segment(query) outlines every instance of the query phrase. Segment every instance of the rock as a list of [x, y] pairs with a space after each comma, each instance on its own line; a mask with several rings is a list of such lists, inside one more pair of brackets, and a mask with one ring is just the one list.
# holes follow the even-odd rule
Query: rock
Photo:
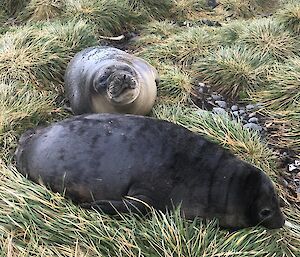
[[262, 127], [254, 123], [248, 123], [242, 126], [245, 128], [252, 129], [252, 130], [261, 131], [262, 129]]
[[254, 117], [255, 115], [256, 117], [256, 113], [251, 113], [247, 116], [250, 118]]
[[204, 93], [204, 88], [203, 87], [199, 87], [198, 90], [199, 93], [202, 94]]
[[239, 109], [237, 105], [233, 105], [232, 107], [231, 105], [231, 110], [233, 111], [237, 111]]
[[199, 116], [209, 113], [209, 111], [201, 109], [198, 109], [196, 112]]
[[200, 82], [198, 84], [199, 87], [206, 87], [206, 85], [204, 83]]
[[214, 26], [219, 27], [223, 26], [217, 21], [215, 21], [207, 19], [201, 19], [198, 23], [209, 26]]
[[242, 109], [240, 110], [239, 111], [240, 116], [241, 115], [245, 113], [246, 112]]
[[239, 115], [239, 111], [233, 111], [232, 114], [236, 117], [240, 116]]
[[246, 110], [249, 111], [253, 110], [255, 107], [253, 104], [249, 104], [247, 105], [246, 106]]
[[263, 108], [263, 104], [261, 103], [256, 103], [255, 105], [255, 109], [259, 109]]
[[257, 117], [253, 117], [249, 119], [248, 122], [251, 123], [258, 123], [258, 118]]
[[199, 86], [198, 90], [199, 92], [199, 93], [203, 94], [206, 93], [204, 94], [208, 93], [209, 90], [207, 86], [203, 85], [205, 86]]
[[222, 101], [218, 100], [220, 101], [215, 101], [216, 104], [220, 107], [225, 109], [227, 107], [227, 103], [224, 101]]
[[218, 107], [215, 107], [212, 109], [213, 113], [220, 114], [226, 114], [226, 110], [222, 108]]
[[283, 177], [281, 181], [283, 186], [287, 188], [289, 184], [288, 183]]
[[222, 96], [221, 95], [213, 94], [211, 96], [213, 100], [217, 101], [222, 99]]
[[207, 0], [207, 5], [212, 8], [215, 8], [218, 4], [216, 0]]

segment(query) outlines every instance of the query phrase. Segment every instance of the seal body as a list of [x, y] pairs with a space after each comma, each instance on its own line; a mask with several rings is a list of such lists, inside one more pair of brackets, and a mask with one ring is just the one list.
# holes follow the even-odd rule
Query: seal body
[[16, 153], [17, 168], [22, 173], [37, 183], [41, 181], [55, 192], [59, 192], [84, 207], [94, 207], [110, 214], [129, 211], [147, 213], [149, 205], [161, 211], [179, 206], [183, 216], [187, 218], [193, 218], [199, 216], [205, 218], [218, 218], [222, 227], [238, 228], [252, 226], [260, 224], [268, 228], [278, 228], [283, 225], [284, 219], [280, 210], [277, 196], [271, 181], [261, 170], [239, 159], [227, 150], [182, 127], [166, 121], [141, 116], [109, 114], [93, 114], [74, 117], [24, 134], [21, 138]]
[[68, 65], [64, 76], [66, 96], [69, 100], [72, 109], [75, 114], [94, 113], [100, 113], [104, 112], [111, 113], [126, 113], [144, 115], [149, 113], [155, 101], [157, 92], [158, 74], [155, 68], [142, 59], [129, 54], [121, 50], [110, 47], [99, 46], [85, 49], [75, 55]]

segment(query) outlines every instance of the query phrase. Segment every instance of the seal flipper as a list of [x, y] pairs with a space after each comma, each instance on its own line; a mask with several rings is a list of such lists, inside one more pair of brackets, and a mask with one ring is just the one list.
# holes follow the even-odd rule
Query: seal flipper
[[130, 212], [143, 215], [150, 211], [151, 207], [150, 202], [152, 201], [146, 196], [142, 196], [140, 195], [136, 197], [126, 196], [125, 196], [123, 200], [117, 201], [119, 200], [102, 200], [96, 201], [89, 203], [84, 203], [80, 204], [81, 207], [86, 208], [93, 208], [97, 210], [97, 209], [101, 211], [106, 214], [113, 215], [120, 213], [128, 213]]

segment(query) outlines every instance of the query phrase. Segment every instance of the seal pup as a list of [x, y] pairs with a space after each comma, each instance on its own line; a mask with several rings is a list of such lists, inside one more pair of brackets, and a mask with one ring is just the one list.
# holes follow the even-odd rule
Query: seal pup
[[263, 171], [239, 159], [229, 151], [197, 134], [170, 122], [142, 116], [113, 114], [94, 114], [77, 116], [53, 124], [44, 128], [38, 128], [23, 135], [20, 140], [16, 153], [17, 169], [22, 173], [37, 183], [41, 181], [55, 192], [59, 192], [84, 207], [100, 209], [105, 213], [112, 214], [119, 212], [136, 212], [147, 213], [149, 205], [161, 211], [179, 206], [183, 216], [189, 219], [197, 217], [209, 218], [218, 217], [221, 226], [228, 228], [241, 228], [260, 224], [268, 228], [280, 228], [284, 223], [284, 218], [280, 210], [278, 198], [271, 181]]
[[144, 115], [148, 114], [154, 105], [157, 93], [157, 84], [159, 80], [158, 74], [155, 68], [142, 59], [115, 48], [102, 46], [97, 46], [85, 49], [75, 55], [68, 65], [64, 77], [66, 96], [69, 101], [74, 114], [95, 113], [100, 113], [104, 112], [111, 113], [126, 113]]

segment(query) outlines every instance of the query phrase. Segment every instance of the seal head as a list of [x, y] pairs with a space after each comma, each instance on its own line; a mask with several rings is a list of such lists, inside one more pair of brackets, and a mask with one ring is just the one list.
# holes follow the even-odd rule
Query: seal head
[[280, 204], [279, 198], [275, 192], [275, 189], [272, 183], [270, 183], [268, 177], [261, 171], [261, 179], [260, 186], [256, 192], [254, 201], [250, 208], [251, 208], [250, 213], [252, 221], [252, 224], [259, 224], [270, 229], [281, 228], [284, 224], [286, 222], [280, 209]]
[[107, 99], [113, 104], [126, 105], [134, 102], [139, 95], [140, 91], [140, 88], [138, 84], [137, 77], [137, 73], [134, 69], [127, 65], [121, 64], [117, 64], [119, 65], [114, 64], [114, 65], [107, 67], [103, 72], [102, 68], [98, 73], [100, 75], [96, 77], [93, 82], [93, 87], [95, 91], [99, 94], [106, 94]]
[[103, 112], [110, 113], [124, 113], [144, 115], [149, 113], [156, 99], [158, 76], [156, 69], [142, 59], [115, 48], [98, 46], [85, 49], [75, 55], [68, 65], [65, 75], [65, 85], [66, 95], [70, 102], [71, 108], [75, 114], [94, 113], [99, 113]]

